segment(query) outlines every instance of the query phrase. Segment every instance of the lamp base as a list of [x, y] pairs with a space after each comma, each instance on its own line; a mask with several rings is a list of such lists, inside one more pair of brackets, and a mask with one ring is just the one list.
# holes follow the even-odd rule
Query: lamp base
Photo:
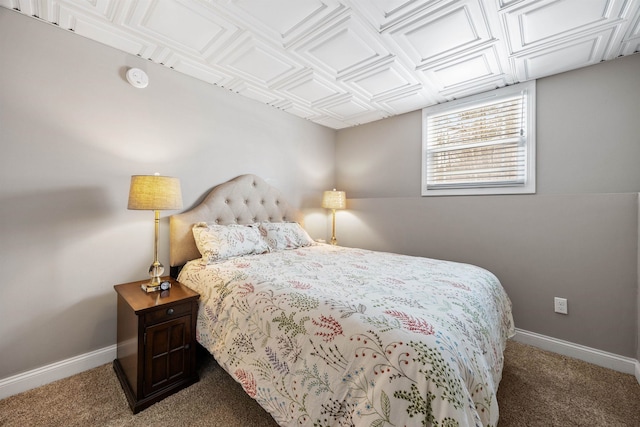
[[157, 291], [161, 290], [161, 276], [164, 272], [164, 268], [162, 264], [157, 260], [157, 254], [156, 259], [149, 269], [149, 274], [151, 277], [150, 281], [141, 285], [142, 290], [148, 293]]

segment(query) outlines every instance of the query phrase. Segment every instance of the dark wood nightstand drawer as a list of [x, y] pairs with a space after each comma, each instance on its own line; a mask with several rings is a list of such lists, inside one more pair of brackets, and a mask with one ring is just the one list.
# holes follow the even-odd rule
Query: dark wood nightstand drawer
[[178, 304], [167, 307], [166, 306], [162, 307], [157, 310], [152, 311], [145, 314], [145, 323], [150, 324], [162, 322], [174, 319], [182, 315], [189, 314], [192, 308], [192, 302], [187, 302], [189, 303]]

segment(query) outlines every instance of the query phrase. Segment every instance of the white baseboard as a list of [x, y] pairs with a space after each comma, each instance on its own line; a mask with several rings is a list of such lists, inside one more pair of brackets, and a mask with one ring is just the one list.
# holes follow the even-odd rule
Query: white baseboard
[[531, 345], [538, 348], [577, 359], [591, 363], [600, 366], [636, 376], [640, 384], [640, 364], [638, 360], [595, 349], [566, 341], [531, 332], [516, 328], [516, 334], [513, 339], [518, 342]]
[[[117, 349], [115, 344], [108, 347], [58, 362], [17, 375], [0, 380], [0, 399], [5, 398], [78, 373], [109, 363], [115, 359]], [[526, 344], [549, 351], [571, 357], [621, 372], [634, 375], [640, 384], [640, 361], [599, 350], [516, 328], [514, 340]]]
[[111, 362], [116, 358], [117, 348], [115, 344], [114, 345], [58, 362], [20, 374], [0, 380], [0, 400], [8, 397], [40, 386], [102, 365]]

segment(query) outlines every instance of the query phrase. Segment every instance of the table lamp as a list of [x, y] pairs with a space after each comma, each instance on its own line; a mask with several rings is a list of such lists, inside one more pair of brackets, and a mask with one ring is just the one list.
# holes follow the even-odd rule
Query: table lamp
[[182, 208], [182, 199], [179, 179], [173, 177], [156, 175], [135, 175], [131, 177], [131, 181], [128, 204], [128, 209], [133, 210], [153, 210], [155, 213], [155, 227], [154, 260], [149, 269], [150, 281], [142, 285], [142, 289], [147, 292], [152, 292], [160, 289], [161, 277], [164, 272], [164, 268], [158, 259], [158, 245], [160, 210], [173, 210]]
[[330, 242], [333, 246], [337, 244], [335, 229], [335, 213], [336, 209], [346, 209], [346, 195], [344, 191], [338, 191], [337, 192], [335, 188], [331, 191], [324, 191], [323, 196], [322, 203], [321, 207], [333, 210], [332, 211], [332, 237]]

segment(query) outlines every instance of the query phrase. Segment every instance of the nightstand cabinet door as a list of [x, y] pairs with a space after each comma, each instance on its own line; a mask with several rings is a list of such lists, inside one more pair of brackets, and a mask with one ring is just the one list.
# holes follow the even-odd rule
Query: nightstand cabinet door
[[191, 355], [195, 348], [191, 340], [191, 316], [183, 316], [173, 320], [153, 326], [147, 328], [145, 334], [145, 365], [144, 394], [148, 395], [165, 388], [172, 384], [180, 381], [192, 373], [191, 363], [192, 359]]

